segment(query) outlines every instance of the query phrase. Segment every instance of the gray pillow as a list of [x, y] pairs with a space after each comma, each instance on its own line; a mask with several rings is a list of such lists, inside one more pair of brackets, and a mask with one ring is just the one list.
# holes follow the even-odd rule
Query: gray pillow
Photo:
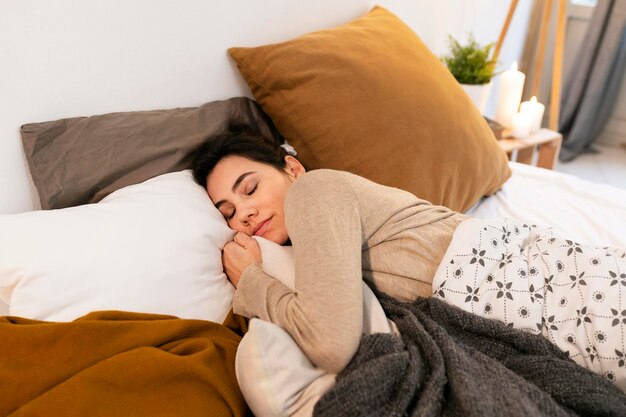
[[22, 142], [33, 180], [38, 191], [42, 209], [55, 209], [97, 202], [115, 190], [138, 183], [158, 175], [190, 168], [193, 151], [210, 136], [224, 132], [230, 120], [248, 123], [256, 127], [265, 136], [283, 144], [282, 139], [269, 118], [252, 99], [242, 97], [227, 100], [211, 102], [198, 107], [148, 111], [122, 112], [86, 117], [79, 117], [22, 125], [21, 130]]

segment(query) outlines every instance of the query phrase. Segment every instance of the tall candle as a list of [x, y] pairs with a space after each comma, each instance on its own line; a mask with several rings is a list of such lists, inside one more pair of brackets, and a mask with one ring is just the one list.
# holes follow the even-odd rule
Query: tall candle
[[496, 112], [496, 121], [506, 127], [512, 127], [512, 116], [517, 113], [521, 98], [525, 79], [525, 75], [517, 69], [517, 62], [513, 62], [510, 69], [503, 72], [500, 76], [500, 82], [498, 102]]
[[530, 101], [526, 101], [521, 103], [520, 110], [521, 113], [529, 113], [531, 121], [530, 124], [530, 129], [531, 133], [536, 131], [540, 129], [545, 109], [545, 106], [537, 101], [537, 97], [533, 96]]
[[511, 131], [511, 135], [516, 138], [524, 138], [528, 137], [530, 133], [531, 121], [531, 115], [528, 113], [521, 113], [515, 113], [512, 117]]

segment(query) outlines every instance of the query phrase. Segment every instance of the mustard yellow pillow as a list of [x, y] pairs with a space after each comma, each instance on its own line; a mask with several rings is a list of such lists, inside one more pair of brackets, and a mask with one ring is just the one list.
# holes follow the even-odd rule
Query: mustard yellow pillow
[[272, 119], [280, 132], [298, 150], [298, 157], [308, 169], [329, 168], [349, 171], [379, 183], [407, 190], [422, 198], [458, 211], [465, 211], [481, 197], [495, 192], [510, 175], [506, 157], [484, 119], [447, 69], [408, 26], [384, 8], [375, 7], [366, 15], [338, 28], [311, 33], [283, 43], [249, 48], [230, 48], [229, 52], [257, 100]]

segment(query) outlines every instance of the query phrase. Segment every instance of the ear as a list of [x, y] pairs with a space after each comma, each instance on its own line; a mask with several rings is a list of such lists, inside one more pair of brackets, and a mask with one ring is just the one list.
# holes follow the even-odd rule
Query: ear
[[289, 155], [284, 158], [286, 163], [285, 170], [287, 173], [295, 178], [297, 178], [301, 175], [306, 172], [304, 166], [294, 157]]

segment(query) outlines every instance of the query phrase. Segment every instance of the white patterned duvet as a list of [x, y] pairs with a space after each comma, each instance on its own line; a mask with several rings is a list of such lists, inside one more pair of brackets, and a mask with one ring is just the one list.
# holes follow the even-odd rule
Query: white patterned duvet
[[541, 228], [510, 219], [501, 218], [489, 220], [470, 219], [459, 225], [433, 281], [434, 296], [475, 314], [501, 321], [509, 325], [537, 334], [542, 333], [579, 364], [605, 376], [626, 392], [626, 254], [623, 249], [585, 245], [554, 235], [551, 229]]

